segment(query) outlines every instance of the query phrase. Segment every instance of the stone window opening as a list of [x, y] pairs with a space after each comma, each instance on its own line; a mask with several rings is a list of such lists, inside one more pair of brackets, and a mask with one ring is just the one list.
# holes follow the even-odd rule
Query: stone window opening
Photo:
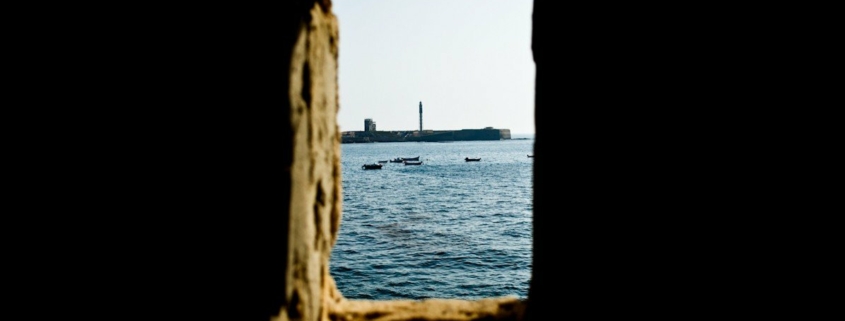
[[[336, 122], [338, 105], [337, 90], [338, 25], [336, 17], [331, 13], [331, 1], [303, 1], [311, 5], [291, 6], [299, 11], [290, 16], [298, 20], [296, 36], [291, 39], [290, 109], [296, 111], [291, 115], [293, 151], [290, 179], [296, 187], [291, 190], [291, 208], [289, 222], [289, 238], [285, 292], [277, 313], [270, 316], [272, 321], [303, 320], [316, 321], [395, 320], [527, 320], [531, 312], [529, 308], [533, 293], [538, 293], [535, 270], [538, 262], [533, 258], [528, 300], [511, 297], [486, 298], [471, 300], [431, 298], [422, 300], [351, 300], [344, 298], [336, 286], [329, 271], [329, 257], [339, 232], [342, 208], [342, 192], [340, 166], [340, 134]], [[537, 230], [536, 224], [537, 206], [535, 200], [534, 211], [534, 235]], [[538, 256], [536, 244], [531, 255]], [[538, 197], [535, 187], [534, 199]]]

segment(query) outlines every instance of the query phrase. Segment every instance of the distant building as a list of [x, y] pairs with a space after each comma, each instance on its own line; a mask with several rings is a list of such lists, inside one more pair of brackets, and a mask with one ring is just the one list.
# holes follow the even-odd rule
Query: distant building
[[420, 100], [419, 107], [419, 131], [422, 132], [423, 130], [423, 112], [422, 103]]
[[508, 140], [512, 139], [509, 129], [498, 129], [490, 127], [480, 129], [442, 130], [443, 131], [429, 129], [421, 131], [417, 130], [395, 131], [354, 131], [342, 132], [341, 139], [341, 143], [362, 143], [385, 142], [435, 142], [458, 141], [495, 140]]
[[376, 124], [371, 117], [364, 120], [364, 131], [349, 131], [341, 133], [341, 143], [361, 143], [384, 142], [436, 142], [459, 141], [494, 140], [511, 140], [510, 129], [497, 129], [491, 126], [480, 129], [440, 130], [423, 130], [423, 112], [422, 103], [420, 100], [419, 105], [419, 130], [387, 131], [377, 132]]
[[370, 118], [366, 118], [364, 122], [364, 131], [367, 132], [371, 131], [375, 132], [376, 130], [376, 123]]

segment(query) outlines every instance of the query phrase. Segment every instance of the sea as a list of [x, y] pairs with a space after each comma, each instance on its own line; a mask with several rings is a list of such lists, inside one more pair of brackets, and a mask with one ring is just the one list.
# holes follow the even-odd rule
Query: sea
[[[330, 257], [330, 272], [343, 296], [348, 299], [371, 300], [416, 300], [435, 298], [473, 300], [492, 297], [513, 296], [523, 299], [527, 298], [532, 259], [532, 178], [534, 135], [512, 135], [512, 139], [495, 141], [409, 142], [341, 144], [341, 153], [343, 206], [339, 235]], [[423, 165], [409, 165], [387, 162], [381, 169], [365, 170], [362, 165], [399, 158], [418, 157]], [[466, 162], [467, 158], [482, 158], [477, 162]]]

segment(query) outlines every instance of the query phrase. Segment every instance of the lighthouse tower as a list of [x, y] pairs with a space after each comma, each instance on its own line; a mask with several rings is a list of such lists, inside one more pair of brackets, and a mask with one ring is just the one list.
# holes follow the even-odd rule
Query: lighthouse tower
[[422, 103], [420, 100], [419, 107], [419, 121], [420, 125], [419, 130], [421, 133], [423, 130], [423, 124], [422, 119], [423, 121], [423, 114]]

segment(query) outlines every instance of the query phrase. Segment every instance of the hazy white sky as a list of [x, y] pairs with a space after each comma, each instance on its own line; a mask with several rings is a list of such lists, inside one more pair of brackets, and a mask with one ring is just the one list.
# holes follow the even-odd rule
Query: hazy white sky
[[341, 131], [363, 131], [365, 118], [372, 118], [379, 131], [419, 129], [419, 102], [423, 103], [423, 129], [440, 130], [478, 129], [490, 126], [499, 129], [510, 129], [512, 134], [534, 134], [534, 97], [535, 69], [531, 49], [531, 29], [533, 0], [333, 0], [332, 10], [339, 21], [339, 109], [338, 121]]

